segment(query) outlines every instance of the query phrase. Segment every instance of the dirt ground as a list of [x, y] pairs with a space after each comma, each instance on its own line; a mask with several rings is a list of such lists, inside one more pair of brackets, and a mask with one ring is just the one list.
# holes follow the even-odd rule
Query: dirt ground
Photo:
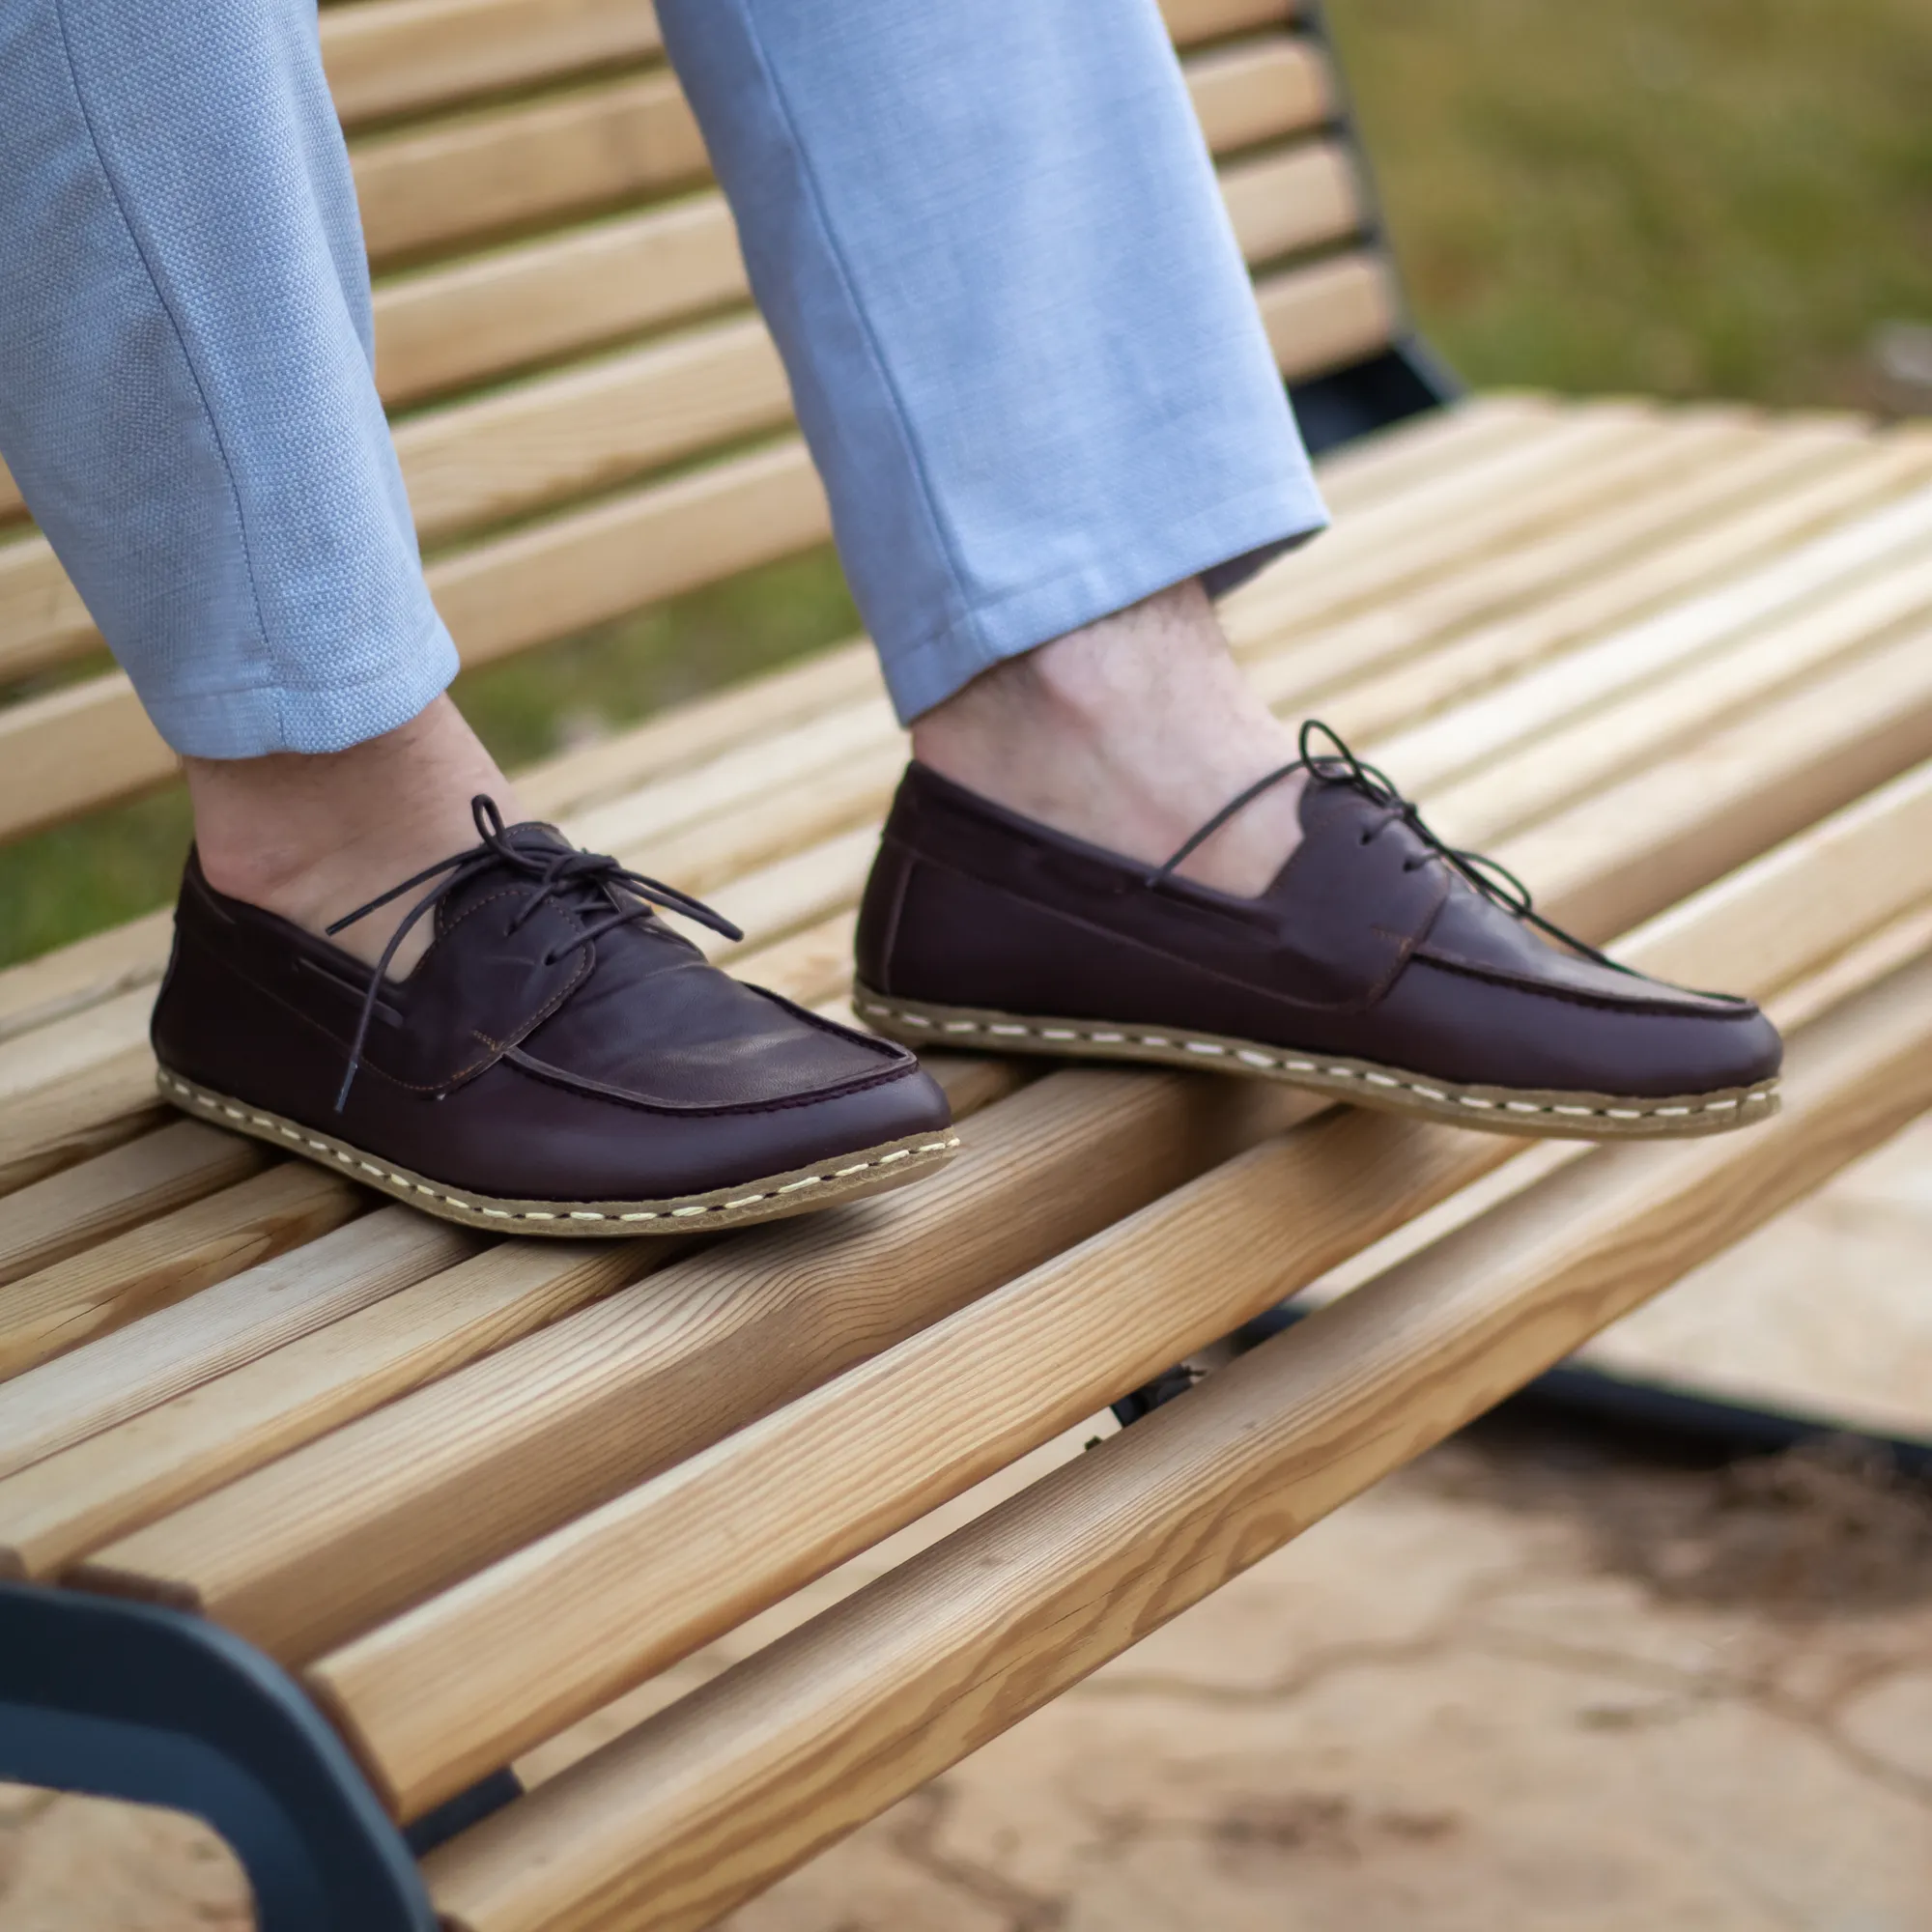
[[[1932, 1932], [1932, 1492], [1842, 1446], [1716, 1467], [1662, 1444], [1527, 1410], [1496, 1416], [1353, 1504], [737, 1915], [734, 1932]], [[0, 1787], [0, 1932], [241, 1932], [252, 1922], [240, 1876], [218, 1842], [177, 1817]], [[743, 1652], [740, 1643], [692, 1661], [622, 1713], [624, 1722]], [[539, 1776], [617, 1726], [611, 1719], [521, 1768]], [[865, 1567], [808, 1592], [808, 1609], [904, 1550], [903, 1537]], [[1912, 1266], [1932, 1287], [1932, 1217]], [[1851, 1191], [1801, 1210], [1842, 1218]]]

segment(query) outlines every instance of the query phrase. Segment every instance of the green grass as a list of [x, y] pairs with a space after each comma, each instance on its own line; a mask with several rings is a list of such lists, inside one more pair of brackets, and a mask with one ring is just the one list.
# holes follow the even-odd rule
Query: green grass
[[[1881, 322], [1932, 317], [1932, 4], [1918, 0], [1331, 0], [1331, 15], [1420, 320], [1435, 345], [1470, 383], [1738, 398], [1778, 405], [1870, 408], [1880, 400], [1867, 348]], [[821, 552], [460, 679], [456, 696], [497, 755], [512, 767], [851, 633], [857, 624], [834, 558]], [[166, 901], [187, 841], [186, 816], [178, 793], [136, 802], [0, 851], [0, 962], [14, 960]]]
[[1421, 324], [1450, 363], [1474, 384], [1743, 398], [1779, 405], [1874, 406], [1881, 396], [1867, 356], [1873, 328], [1888, 319], [1932, 321], [1932, 7], [1924, 0], [1623, 0], [1604, 7], [1551, 0], [1331, 0], [1330, 14]]

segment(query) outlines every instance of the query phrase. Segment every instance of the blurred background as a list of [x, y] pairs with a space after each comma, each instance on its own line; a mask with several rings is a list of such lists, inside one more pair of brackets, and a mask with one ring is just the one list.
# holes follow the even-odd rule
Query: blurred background
[[[1332, 0], [1329, 12], [1415, 305], [1433, 345], [1470, 384], [1729, 398], [1786, 407], [1932, 412], [1932, 0], [1623, 0], [1612, 8], [1530, 0]], [[834, 557], [822, 551], [460, 680], [456, 697], [500, 758], [514, 768], [854, 632], [858, 624]], [[185, 800], [169, 791], [0, 851], [0, 965], [167, 902], [188, 839]], [[67, 666], [59, 681], [99, 668]]]

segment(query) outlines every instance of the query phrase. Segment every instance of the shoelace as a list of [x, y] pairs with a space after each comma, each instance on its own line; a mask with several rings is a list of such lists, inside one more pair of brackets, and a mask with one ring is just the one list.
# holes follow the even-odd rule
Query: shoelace
[[[1644, 977], [1555, 924], [1535, 910], [1530, 890], [1503, 866], [1480, 853], [1450, 846], [1427, 825], [1414, 803], [1406, 799], [1383, 772], [1358, 758], [1338, 732], [1321, 721], [1310, 719], [1300, 728], [1297, 758], [1259, 779], [1208, 820], [1149, 878], [1150, 884], [1165, 880], [1198, 848], [1258, 797], [1291, 776], [1304, 771], [1318, 782], [1350, 783], [1384, 809], [1382, 819], [1361, 837], [1366, 846], [1392, 824], [1405, 823], [1429, 849], [1404, 862], [1404, 870], [1412, 872], [1432, 864], [1446, 864], [1470, 886], [1504, 910], [1589, 960], [1633, 977]], [[1315, 750], [1318, 734], [1334, 749], [1326, 753]]]
[[[341, 1113], [362, 1061], [367, 1035], [392, 959], [408, 933], [456, 889], [492, 867], [503, 866], [529, 881], [530, 892], [508, 924], [514, 934], [548, 901], [568, 895], [600, 896], [611, 910], [571, 938], [570, 950], [634, 921], [651, 918], [655, 907], [678, 912], [733, 942], [743, 939], [742, 930], [698, 899], [623, 866], [612, 857], [574, 849], [540, 852], [526, 850], [509, 840], [499, 810], [489, 795], [476, 795], [470, 803], [480, 843], [415, 874], [327, 927], [330, 937], [429, 880], [441, 879], [410, 909], [384, 947], [363, 1000], [334, 1111]], [[554, 964], [554, 948], [543, 953], [542, 964]]]

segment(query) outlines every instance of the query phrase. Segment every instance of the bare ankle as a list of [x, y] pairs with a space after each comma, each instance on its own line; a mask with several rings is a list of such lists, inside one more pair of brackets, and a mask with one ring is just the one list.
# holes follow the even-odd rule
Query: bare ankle
[[[914, 754], [942, 775], [1057, 830], [1150, 864], [1162, 862], [1231, 797], [1295, 755], [1291, 736], [1247, 685], [1199, 583], [1189, 582], [994, 668], [913, 724]], [[1264, 891], [1299, 838], [1297, 786], [1292, 780], [1264, 796], [1200, 848], [1180, 868], [1187, 876], [1244, 896]]]
[[[512, 787], [446, 696], [399, 728], [338, 753], [286, 754], [234, 761], [185, 761], [202, 869], [217, 891], [272, 911], [316, 933], [395, 884], [475, 841], [469, 800], [481, 791], [494, 797], [507, 819], [521, 815]], [[364, 959], [374, 960], [408, 906], [400, 905], [345, 931], [336, 942]], [[406, 973], [427, 938], [412, 934], [408, 952], [391, 968]]]

